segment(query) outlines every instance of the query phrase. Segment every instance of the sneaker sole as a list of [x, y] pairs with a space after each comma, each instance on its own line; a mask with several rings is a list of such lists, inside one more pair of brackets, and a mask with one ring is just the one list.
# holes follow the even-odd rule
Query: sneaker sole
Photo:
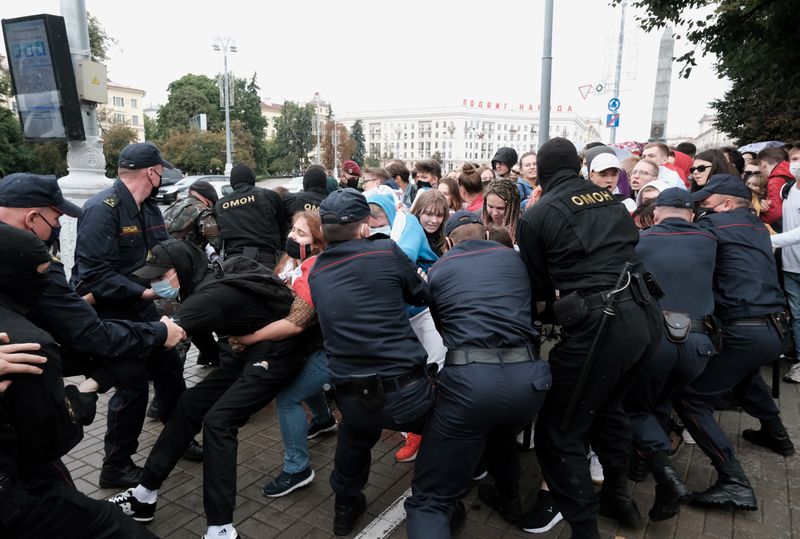
[[564, 519], [562, 515], [559, 511], [554, 517], [546, 526], [539, 528], [522, 528], [522, 530], [526, 532], [535, 534], [540, 533], [544, 533], [550, 530], [558, 524], [558, 523]]
[[338, 424], [334, 424], [334, 425], [325, 429], [320, 430], [313, 434], [309, 435], [307, 435], [307, 439], [310, 440], [315, 438], [323, 434], [332, 432], [337, 430], [338, 428]]
[[485, 471], [480, 474], [472, 477], [472, 480], [475, 481], [479, 481], [485, 479], [488, 475], [488, 471]]
[[311, 483], [315, 477], [315, 473], [312, 468], [312, 472], [310, 476], [299, 483], [288, 489], [282, 492], [273, 494], [268, 494], [261, 488], [262, 495], [269, 498], [275, 498], [284, 496], [290, 494], [290, 493]]
[[150, 522], [154, 520], [154, 516], [148, 517], [139, 517], [133, 516], [132, 519], [138, 522], [147, 523], [145, 522]]
[[415, 453], [415, 454], [409, 457], [403, 458], [402, 459], [395, 457], [397, 462], [405, 463], [406, 462], [411, 462], [415, 460], [417, 455], [417, 453]]

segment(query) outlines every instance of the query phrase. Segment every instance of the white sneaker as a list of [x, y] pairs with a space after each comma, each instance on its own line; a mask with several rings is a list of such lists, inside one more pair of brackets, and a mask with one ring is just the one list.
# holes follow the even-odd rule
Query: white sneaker
[[689, 432], [688, 429], [684, 428], [682, 432], [682, 437], [684, 441], [684, 443], [692, 445], [693, 445], [697, 444]]
[[238, 534], [234, 528], [229, 530], [225, 530], [221, 531], [218, 535], [213, 537], [206, 534], [202, 536], [202, 539], [238, 539]]
[[598, 457], [594, 451], [590, 450], [589, 455], [588, 453], [587, 457], [590, 461], [590, 471], [592, 482], [597, 485], [602, 485], [604, 481], [604, 476], [603, 469]]
[[784, 381], [791, 383], [800, 383], [800, 362], [793, 364], [791, 368], [783, 378]]

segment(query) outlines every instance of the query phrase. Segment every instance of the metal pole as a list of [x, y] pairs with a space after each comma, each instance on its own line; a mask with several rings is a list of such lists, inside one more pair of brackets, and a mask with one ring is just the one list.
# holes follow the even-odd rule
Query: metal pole
[[[77, 67], [78, 63], [89, 58], [91, 54], [88, 27], [88, 17], [84, 0], [61, 0], [60, 7], [62, 16], [64, 17], [73, 66]], [[81, 102], [81, 108], [85, 133], [86, 136], [99, 137], [99, 130], [96, 113], [96, 104], [87, 102]]]
[[315, 119], [316, 121], [316, 163], [314, 164], [321, 165], [321, 158], [320, 153], [321, 148], [320, 139], [320, 123], [319, 119], [320, 113], [319, 107], [320, 99], [319, 92], [315, 93], [316, 111]]
[[231, 140], [230, 117], [230, 92], [227, 58], [229, 41], [223, 45], [224, 67], [224, 92], [225, 118], [226, 140], [226, 157], [225, 174], [229, 176], [233, 167], [232, 162]]
[[541, 75], [541, 99], [540, 122], [540, 146], [549, 139], [551, 96], [552, 52], [553, 5], [553, 0], [546, 0], [545, 7], [544, 40]]
[[338, 132], [336, 122], [332, 117], [332, 131], [331, 138], [332, 142], [333, 162], [332, 175], [334, 178], [338, 178], [337, 164], [338, 158]]
[[[621, 79], [621, 67], [623, 59], [624, 30], [625, 20], [625, 12], [627, 1], [623, 1], [621, 5], [620, 26], [618, 40], [618, 52], [615, 72], [614, 93], [615, 97], [619, 99]], [[610, 141], [612, 144], [616, 142], [616, 127], [610, 127]]]

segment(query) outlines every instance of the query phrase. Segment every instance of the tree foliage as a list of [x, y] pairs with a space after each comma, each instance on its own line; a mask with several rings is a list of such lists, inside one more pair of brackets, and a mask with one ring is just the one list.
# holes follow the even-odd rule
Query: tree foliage
[[314, 118], [314, 104], [300, 105], [291, 101], [286, 101], [283, 106], [280, 116], [275, 118], [276, 135], [274, 142], [275, 154], [270, 168], [273, 170], [290, 171], [298, 172], [306, 168], [310, 162], [309, 155], [314, 148], [315, 141], [312, 135], [312, 129]]
[[[800, 133], [800, 116], [796, 112], [800, 106], [800, 48], [796, 47], [798, 0], [634, 0], [633, 6], [645, 11], [637, 19], [644, 30], [649, 31], [671, 25], [677, 29], [678, 39], [685, 38], [690, 49], [675, 60], [681, 64], [681, 76], [688, 77], [695, 66], [697, 53], [715, 55], [718, 59], [716, 70], [718, 74], [731, 80], [732, 85], [723, 98], [711, 103], [717, 114], [716, 126], [742, 143], [763, 140], [792, 140]], [[618, 5], [622, 0], [613, 0], [612, 5]], [[697, 17], [698, 10], [706, 14]]]
[[364, 167], [364, 159], [366, 154], [365, 141], [363, 130], [363, 124], [362, 120], [357, 120], [353, 125], [350, 136], [353, 142], [352, 159], [361, 166]]
[[113, 45], [117, 45], [118, 41], [109, 35], [98, 19], [87, 12], [90, 49], [90, 55], [92, 60], [98, 62], [106, 62], [109, 58], [108, 54], [109, 48]]
[[224, 116], [219, 107], [219, 91], [216, 81], [204, 75], [187, 74], [168, 85], [168, 102], [159, 109], [157, 124], [158, 139], [164, 139], [171, 131], [189, 131], [189, 120], [198, 114], [203, 113], [207, 114], [207, 125], [209, 131], [218, 131], [224, 128]]
[[[221, 173], [224, 169], [226, 161], [225, 131], [205, 131], [193, 130], [179, 131], [175, 130], [170, 132], [166, 138], [161, 141], [162, 152], [167, 159], [187, 174], [196, 174]], [[251, 148], [253, 143], [252, 135], [236, 120], [231, 127], [232, 135], [233, 159], [234, 163], [244, 163], [254, 168], [255, 163]]]
[[103, 148], [106, 164], [106, 177], [113, 178], [117, 176], [117, 166], [120, 151], [126, 146], [138, 140], [138, 136], [136, 131], [128, 125], [116, 123], [112, 123], [109, 127], [103, 130]]

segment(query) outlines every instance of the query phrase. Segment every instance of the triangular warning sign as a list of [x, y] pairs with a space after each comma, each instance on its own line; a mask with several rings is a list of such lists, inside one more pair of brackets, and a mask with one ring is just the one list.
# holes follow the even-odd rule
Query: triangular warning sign
[[591, 92], [592, 86], [591, 84], [586, 84], [578, 87], [579, 91], [581, 95], [584, 100], [587, 98], [589, 93]]

